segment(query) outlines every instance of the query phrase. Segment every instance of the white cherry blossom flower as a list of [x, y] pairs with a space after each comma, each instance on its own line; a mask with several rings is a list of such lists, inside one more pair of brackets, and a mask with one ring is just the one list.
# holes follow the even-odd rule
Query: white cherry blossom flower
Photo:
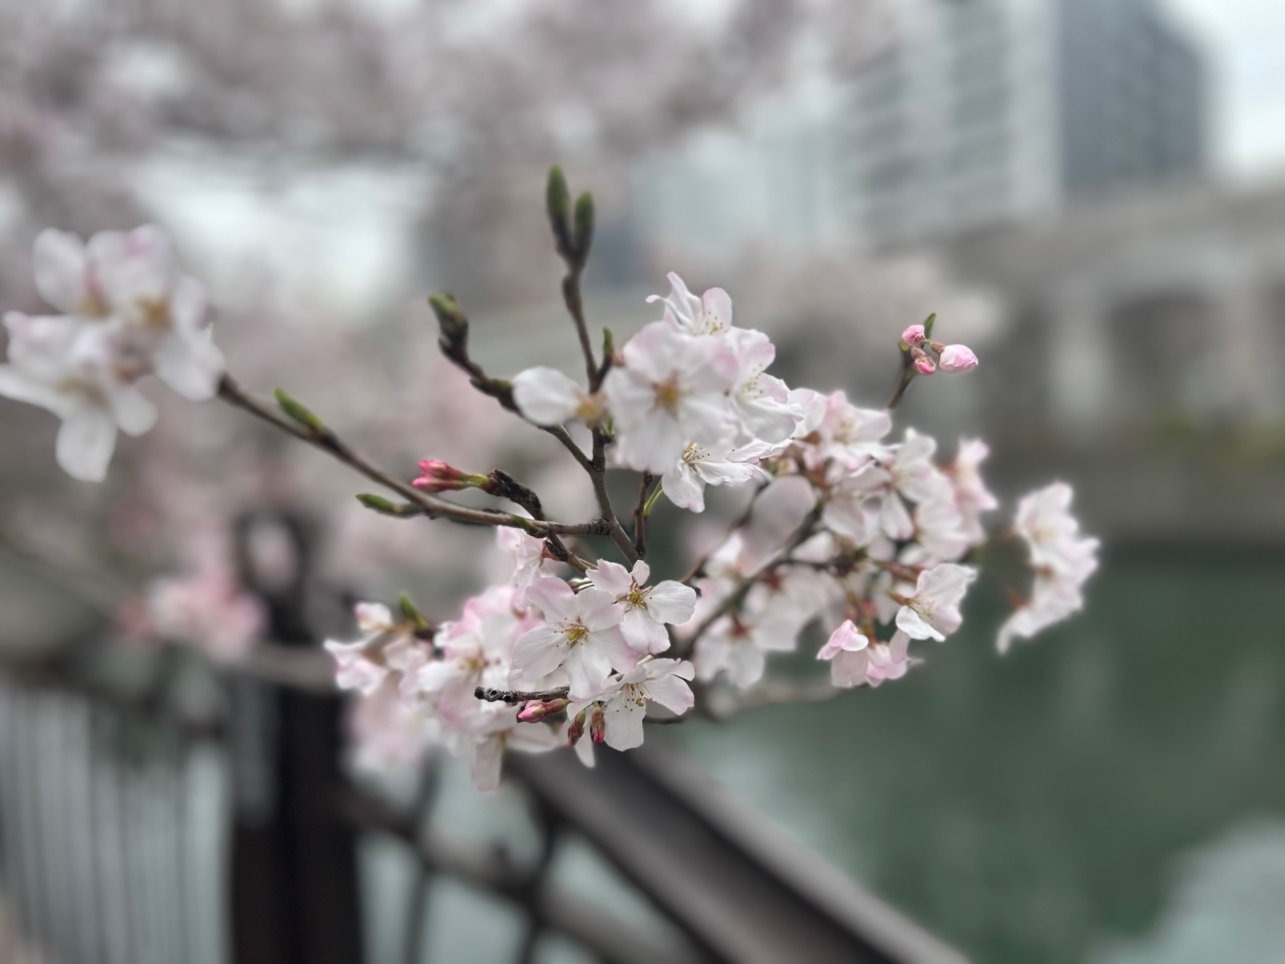
[[1037, 569], [1046, 569], [1082, 582], [1096, 569], [1098, 540], [1080, 535], [1078, 520], [1069, 512], [1073, 496], [1072, 488], [1064, 483], [1055, 483], [1020, 499], [1013, 527], [1029, 546], [1031, 564]]
[[3, 319], [9, 333], [8, 364], [0, 365], [0, 395], [48, 409], [62, 420], [55, 447], [57, 462], [72, 477], [87, 481], [102, 481], [114, 450], [118, 429], [138, 436], [149, 430], [156, 420], [156, 409], [120, 371], [123, 364], [115, 344], [120, 325], [114, 321], [88, 326], [74, 317], [53, 316], [33, 317], [11, 312]]
[[770, 613], [758, 619], [752, 614], [720, 617], [696, 643], [694, 658], [698, 678], [706, 682], [725, 672], [737, 688], [747, 689], [763, 677], [768, 652], [790, 652], [796, 647], [798, 627], [793, 619], [782, 619], [779, 613]]
[[225, 366], [222, 354], [212, 341], [206, 321], [207, 303], [204, 287], [193, 278], [180, 273], [168, 235], [149, 224], [129, 232], [100, 232], [83, 247], [73, 235], [48, 231], [36, 241], [36, 275], [42, 292], [56, 297], [59, 308], [75, 299], [92, 310], [89, 317], [113, 316], [126, 324], [137, 353], [146, 358], [158, 377], [176, 392], [194, 401], [212, 399]]
[[689, 441], [706, 446], [718, 443], [731, 419], [726, 393], [733, 383], [737, 369], [734, 356], [714, 339], [695, 338], [662, 321], [645, 326], [621, 349], [625, 365], [609, 371], [603, 387], [617, 433], [618, 459], [629, 468], [661, 475], [680, 459]]
[[997, 639], [997, 650], [1002, 654], [1006, 653], [1015, 639], [1028, 639], [1079, 611], [1084, 604], [1079, 582], [1064, 577], [1037, 575], [1029, 600], [1017, 608], [1001, 627]]
[[644, 722], [647, 702], [656, 702], [676, 715], [682, 715], [694, 705], [694, 696], [688, 683], [695, 675], [695, 669], [689, 661], [662, 658], [644, 660], [616, 681], [609, 693], [601, 696], [605, 727], [605, 743], [613, 748], [622, 751], [640, 746], [644, 741]]
[[707, 485], [741, 485], [757, 479], [767, 479], [767, 473], [757, 464], [775, 448], [757, 441], [738, 448], [726, 442], [706, 448], [693, 442], [688, 444], [681, 457], [662, 477], [661, 483], [664, 493], [675, 505], [692, 512], [704, 512], [704, 490]]
[[945, 563], [920, 572], [913, 594], [904, 601], [896, 616], [896, 626], [911, 638], [943, 640], [963, 623], [959, 605], [977, 573], [974, 569], [953, 563]]
[[565, 669], [573, 699], [592, 695], [613, 670], [628, 671], [637, 663], [638, 655], [629, 647], [619, 625], [625, 613], [611, 594], [590, 587], [576, 594], [564, 580], [541, 576], [527, 591], [527, 601], [542, 612], [547, 622], [525, 632], [515, 643], [512, 661], [513, 676], [524, 685], [532, 684], [560, 668]]
[[962, 515], [967, 536], [972, 545], [980, 544], [985, 538], [985, 531], [981, 523], [981, 515], [998, 507], [998, 500], [987, 488], [981, 476], [980, 465], [989, 455], [989, 448], [983, 441], [975, 439], [960, 439], [956, 460], [944, 470], [954, 489], [956, 503]]
[[667, 580], [649, 587], [650, 568], [644, 560], [637, 561], [631, 570], [609, 560], [601, 560], [587, 575], [593, 586], [616, 600], [623, 611], [620, 629], [629, 645], [640, 653], [659, 653], [669, 648], [670, 640], [664, 624], [680, 625], [692, 617], [697, 599], [697, 591], [674, 580]]
[[521, 372], [512, 380], [514, 400], [523, 416], [537, 425], [556, 426], [577, 418], [589, 424], [595, 424], [603, 415], [603, 404], [600, 397], [586, 392], [571, 378], [561, 371], [548, 367], [535, 367]]
[[395, 619], [388, 607], [381, 603], [358, 603], [353, 609], [362, 638], [350, 644], [334, 640], [326, 640], [323, 645], [336, 661], [336, 685], [342, 690], [353, 690], [368, 696], [376, 691], [388, 675], [388, 668], [383, 656], [383, 649], [408, 634], [408, 627]]
[[910, 639], [907, 633], [898, 630], [888, 643], [876, 642], [869, 647], [865, 681], [872, 687], [878, 687], [882, 682], [903, 678], [910, 666], [919, 661], [909, 658], [908, 651]]
[[670, 272], [667, 277], [671, 284], [671, 293], [667, 296], [652, 295], [647, 298], [648, 303], [661, 302], [666, 306], [663, 320], [691, 335], [706, 335], [723, 333], [732, 328], [732, 305], [730, 297], [726, 291], [720, 288], [709, 289], [701, 298], [695, 297], [676, 273]]
[[447, 735], [457, 751], [466, 753], [472, 758], [471, 771], [475, 787], [481, 792], [489, 792], [498, 788], [501, 777], [503, 755], [509, 750], [524, 752], [546, 752], [556, 748], [562, 743], [553, 729], [542, 724], [532, 725], [517, 721], [517, 708], [494, 703], [483, 704], [465, 732]]
[[736, 360], [737, 372], [729, 396], [732, 411], [739, 420], [744, 436], [771, 444], [787, 441], [803, 417], [802, 405], [791, 401], [788, 387], [779, 378], [766, 374], [766, 369], [774, 359], [776, 350], [768, 337], [761, 332], [743, 329], [732, 329], [725, 335]]

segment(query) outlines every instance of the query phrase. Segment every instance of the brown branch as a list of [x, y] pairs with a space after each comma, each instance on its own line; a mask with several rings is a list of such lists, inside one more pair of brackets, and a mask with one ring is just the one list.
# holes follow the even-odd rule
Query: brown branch
[[564, 686], [544, 691], [517, 691], [477, 686], [474, 691], [474, 696], [479, 700], [490, 702], [503, 702], [507, 704], [513, 704], [532, 701], [541, 702], [568, 698], [569, 688]]
[[639, 558], [645, 558], [646, 552], [646, 505], [655, 477], [650, 473], [644, 473], [640, 479], [639, 498], [633, 513], [634, 525], [634, 545]]
[[416, 511], [403, 507], [398, 508], [396, 514], [410, 516], [418, 514], [430, 518], [443, 518], [466, 524], [519, 528], [538, 538], [565, 535], [610, 535], [610, 524], [600, 519], [588, 523], [572, 524], [533, 519], [496, 510], [461, 506], [422, 492], [377, 468], [353, 450], [329, 429], [307, 427], [278, 415], [272, 406], [250, 395], [229, 375], [224, 374], [219, 386], [219, 397], [228, 403], [328, 454], [383, 487], [403, 497]]

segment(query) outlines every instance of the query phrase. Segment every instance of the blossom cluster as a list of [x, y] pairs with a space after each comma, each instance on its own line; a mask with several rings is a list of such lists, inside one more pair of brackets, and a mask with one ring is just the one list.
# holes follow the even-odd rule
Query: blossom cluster
[[156, 420], [156, 409], [136, 387], [141, 378], [152, 373], [177, 393], [196, 401], [213, 398], [225, 363], [206, 323], [207, 297], [201, 282], [180, 272], [168, 236], [152, 225], [127, 232], [101, 232], [85, 243], [71, 233], [44, 230], [35, 241], [34, 268], [37, 290], [59, 314], [34, 316], [9, 311], [3, 318], [8, 334], [7, 364], [0, 365], [0, 395], [46, 408], [63, 420], [56, 442], [57, 463], [74, 478], [102, 481], [114, 450], [118, 429], [134, 436], [148, 431]]
[[[407, 502], [362, 493], [361, 504], [384, 515], [492, 525], [511, 564], [507, 577], [466, 601], [458, 618], [435, 626], [405, 597], [399, 612], [374, 602], [357, 606], [358, 639], [324, 643], [336, 661], [336, 686], [356, 694], [366, 756], [411, 759], [433, 742], [471, 760], [478, 787], [494, 788], [506, 749], [545, 750], [569, 744], [590, 764], [596, 742], [623, 751], [643, 743], [647, 720], [673, 721], [693, 710], [716, 718], [752, 704], [770, 688], [769, 657], [809, 646], [828, 668], [828, 695], [899, 679], [922, 658], [911, 647], [945, 640], [962, 627], [964, 598], [978, 577], [981, 550], [1006, 541], [989, 533], [983, 519], [999, 505], [981, 475], [988, 448], [981, 440], [963, 438], [947, 461], [934, 439], [909, 428], [895, 435], [892, 410], [914, 378], [973, 370], [979, 362], [969, 347], [933, 341], [934, 318], [901, 333], [901, 376], [886, 408], [861, 408], [840, 391], [824, 394], [768, 374], [776, 349], [766, 334], [734, 325], [731, 297], [717, 287], [698, 297], [673, 273], [668, 294], [647, 299], [661, 314], [601, 360], [593, 357], [575, 289], [592, 234], [592, 199], [581, 196], [572, 230], [561, 172], [550, 179], [550, 219], [569, 273], [564, 289], [585, 353], [587, 386], [552, 368], [530, 368], [509, 381], [489, 377], [468, 355], [468, 321], [452, 298], [434, 296], [445, 357], [467, 373], [474, 388], [558, 437], [593, 481], [598, 517], [588, 524], [551, 521], [534, 491], [500, 470], [472, 474], [432, 457], [420, 462], [420, 477], [402, 480], [362, 460], [312, 411], [278, 390], [279, 414], [235, 385], [209, 335], [202, 286], [179, 271], [167, 238], [156, 228], [96, 235], [86, 246], [69, 235], [46, 231], [36, 242], [39, 291], [64, 314], [38, 318], [9, 313], [9, 364], [0, 368], [0, 393], [48, 407], [64, 419], [57, 446], [59, 464], [78, 478], [101, 478], [118, 429], [145, 431], [155, 414], [135, 384], [150, 373], [191, 399], [216, 395], [346, 463]], [[1071, 489], [1059, 483], [1022, 498], [1010, 534], [1023, 544], [1032, 584], [998, 634], [1000, 652], [1081, 609], [1083, 585], [1096, 567], [1098, 541], [1084, 536], [1070, 511]], [[261, 616], [223, 577], [164, 584], [152, 595], [154, 622], [169, 637], [205, 646], [227, 662], [243, 652], [260, 629]], [[681, 579], [656, 578], [646, 555], [648, 518], [661, 494], [682, 511], [704, 513], [707, 486], [742, 487], [748, 508]], [[632, 537], [617, 518], [605, 480], [608, 468], [642, 474]], [[441, 496], [472, 488], [518, 509], [476, 508]], [[588, 432], [591, 452], [574, 441]]]

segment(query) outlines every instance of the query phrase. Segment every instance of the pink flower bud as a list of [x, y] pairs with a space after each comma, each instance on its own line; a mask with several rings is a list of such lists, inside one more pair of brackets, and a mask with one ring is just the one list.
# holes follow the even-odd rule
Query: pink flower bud
[[935, 372], [937, 365], [921, 348], [915, 348], [912, 352], [912, 357], [915, 370], [922, 375], [929, 375]]
[[594, 743], [603, 743], [605, 740], [605, 717], [601, 704], [595, 704], [590, 718], [590, 731], [592, 739]]
[[586, 712], [582, 709], [574, 718], [567, 727], [566, 734], [569, 745], [573, 746], [580, 740], [584, 733]]
[[911, 348], [917, 348], [924, 342], [926, 335], [924, 326], [920, 324], [913, 324], [906, 328], [902, 334], [901, 339], [905, 344]]
[[942, 351], [940, 357], [940, 367], [942, 371], [951, 372], [962, 372], [971, 370], [977, 367], [978, 359], [971, 349], [964, 345], [957, 344], [946, 346]]
[[547, 716], [565, 709], [570, 701], [566, 699], [555, 699], [544, 701], [527, 701], [517, 716], [518, 720], [529, 723], [539, 723]]
[[411, 481], [413, 486], [430, 493], [459, 490], [477, 487], [486, 484], [487, 480], [485, 476], [467, 474], [440, 460], [423, 460], [418, 463], [422, 476]]

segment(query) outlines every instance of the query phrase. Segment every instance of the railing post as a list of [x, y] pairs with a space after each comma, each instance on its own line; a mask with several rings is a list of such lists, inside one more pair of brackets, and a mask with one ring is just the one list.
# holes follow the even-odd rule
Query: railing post
[[[356, 828], [341, 814], [343, 731], [343, 704], [337, 695], [290, 690], [247, 681], [235, 696], [233, 753], [242, 784], [233, 831], [231, 884], [232, 946], [234, 964], [361, 964], [363, 953]], [[304, 588], [307, 578], [307, 529], [293, 516], [251, 515], [237, 527], [245, 584], [257, 590], [269, 608], [271, 639], [284, 646], [316, 645], [304, 616]], [[254, 538], [269, 525], [288, 538], [295, 552], [294, 568], [287, 581], [265, 580], [255, 559]]]

